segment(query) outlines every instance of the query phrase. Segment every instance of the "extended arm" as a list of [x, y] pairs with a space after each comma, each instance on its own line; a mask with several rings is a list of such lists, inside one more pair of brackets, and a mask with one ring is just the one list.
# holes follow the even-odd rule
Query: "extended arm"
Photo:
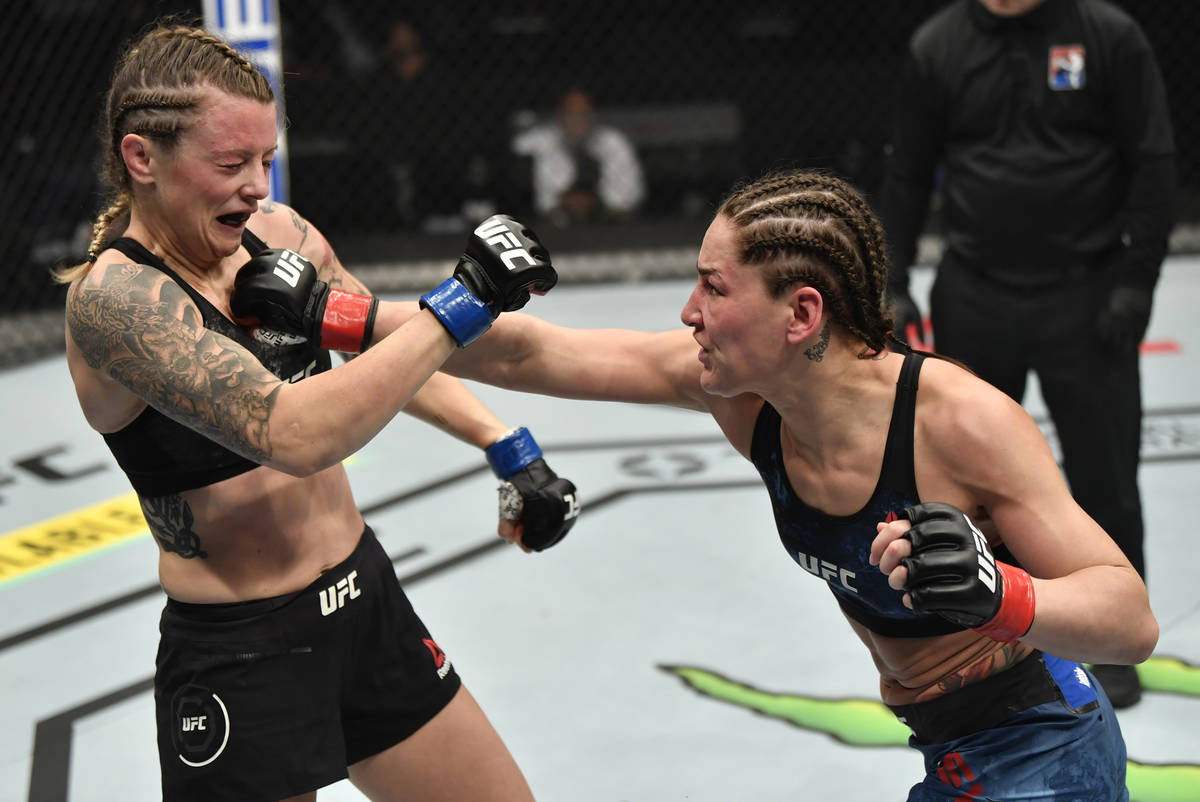
[[67, 310], [69, 333], [91, 367], [112, 378], [160, 411], [250, 459], [295, 475], [307, 475], [336, 463], [353, 453], [379, 431], [455, 348], [454, 341], [431, 313], [416, 315], [363, 360], [291, 385], [275, 377], [239, 344], [204, 327], [198, 310], [181, 288], [158, 271], [131, 264], [96, 266], [71, 292]]

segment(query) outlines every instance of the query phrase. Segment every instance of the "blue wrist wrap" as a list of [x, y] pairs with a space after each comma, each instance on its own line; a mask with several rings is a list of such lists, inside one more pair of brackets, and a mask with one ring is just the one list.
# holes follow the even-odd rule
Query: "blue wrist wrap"
[[486, 457], [494, 472], [500, 479], [506, 480], [531, 463], [543, 456], [542, 451], [526, 427], [521, 427], [485, 449]]
[[493, 319], [487, 306], [460, 282], [456, 279], [450, 277], [432, 291], [420, 297], [421, 307], [430, 309], [462, 348], [467, 346], [490, 328]]

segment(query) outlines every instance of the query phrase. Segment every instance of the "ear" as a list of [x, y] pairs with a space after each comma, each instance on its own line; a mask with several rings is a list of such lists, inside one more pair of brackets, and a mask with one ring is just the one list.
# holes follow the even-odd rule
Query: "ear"
[[788, 343], [798, 344], [810, 338], [821, 330], [824, 310], [823, 298], [818, 290], [810, 286], [802, 286], [792, 291], [788, 299], [790, 315], [787, 327]]
[[153, 144], [146, 137], [133, 133], [128, 133], [121, 139], [121, 153], [127, 169], [134, 183], [143, 184], [150, 184], [154, 182], [153, 170], [154, 164]]

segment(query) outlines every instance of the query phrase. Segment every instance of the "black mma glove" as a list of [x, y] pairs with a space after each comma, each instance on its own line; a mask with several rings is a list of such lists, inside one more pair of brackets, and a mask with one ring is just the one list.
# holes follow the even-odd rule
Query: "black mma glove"
[[488, 218], [474, 230], [451, 278], [430, 293], [421, 297], [421, 306], [432, 311], [462, 348], [483, 334], [500, 313], [520, 309], [528, 302], [531, 292], [546, 293], [557, 283], [557, 273], [551, 264], [548, 252], [531, 230], [510, 216], [497, 214]]
[[899, 562], [908, 570], [907, 589], [914, 612], [936, 613], [949, 620], [998, 641], [1014, 641], [1024, 636], [1033, 623], [1035, 602], [1031, 576], [1022, 569], [996, 561], [984, 537], [964, 512], [949, 504], [933, 502], [905, 508], [899, 516], [912, 522], [912, 528], [903, 536], [912, 543], [912, 554]]
[[327, 283], [318, 279], [316, 267], [308, 260], [294, 251], [283, 249], [269, 249], [254, 257], [238, 271], [231, 300], [231, 307], [236, 323], [255, 329], [255, 336], [261, 339], [259, 328], [302, 337], [322, 348], [353, 353], [361, 352], [370, 344], [378, 302], [374, 297], [358, 295], [330, 288]]
[[924, 348], [928, 346], [924, 341], [923, 318], [916, 304], [907, 289], [895, 287], [889, 287], [886, 294], [886, 302], [893, 315], [894, 323], [894, 336], [912, 348]]
[[568, 480], [560, 478], [546, 464], [541, 450], [527, 429], [523, 427], [508, 434], [485, 450], [488, 461], [496, 475], [502, 480], [499, 490], [500, 517], [513, 522], [521, 522], [523, 526], [521, 541], [525, 546], [540, 552], [561, 541], [573, 526], [580, 512], [575, 485]]
[[1105, 305], [1101, 308], [1097, 323], [1097, 332], [1099, 339], [1115, 353], [1127, 352], [1138, 348], [1144, 336], [1149, 323], [1152, 304], [1152, 289], [1139, 286], [1117, 284], [1110, 294]]

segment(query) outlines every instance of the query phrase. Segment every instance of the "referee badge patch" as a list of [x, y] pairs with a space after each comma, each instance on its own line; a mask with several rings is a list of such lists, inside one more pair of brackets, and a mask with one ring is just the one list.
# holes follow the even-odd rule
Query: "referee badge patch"
[[1067, 91], [1083, 89], [1085, 82], [1085, 50], [1083, 45], [1078, 44], [1050, 46], [1048, 64], [1048, 82], [1050, 89], [1057, 91]]
[[185, 765], [196, 768], [208, 765], [219, 757], [228, 743], [230, 722], [227, 710], [221, 698], [207, 688], [191, 684], [181, 687], [174, 695], [172, 701], [172, 713], [174, 724], [171, 735], [180, 759]]

